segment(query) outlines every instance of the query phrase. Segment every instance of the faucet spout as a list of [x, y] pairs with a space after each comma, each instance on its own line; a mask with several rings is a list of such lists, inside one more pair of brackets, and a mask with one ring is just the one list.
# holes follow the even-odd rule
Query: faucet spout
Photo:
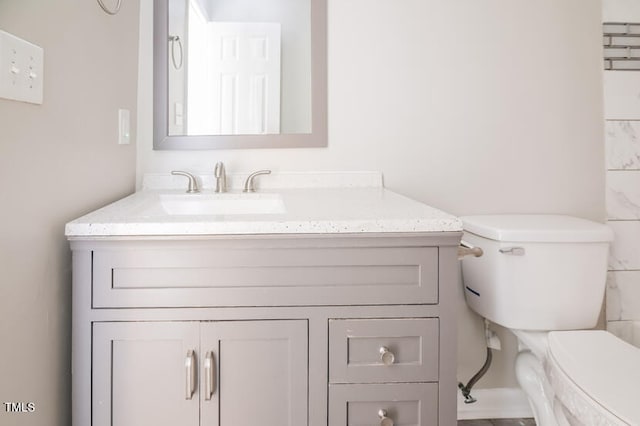
[[217, 162], [215, 166], [214, 173], [216, 180], [216, 184], [215, 193], [222, 193], [227, 191], [226, 176], [225, 168], [223, 162]]

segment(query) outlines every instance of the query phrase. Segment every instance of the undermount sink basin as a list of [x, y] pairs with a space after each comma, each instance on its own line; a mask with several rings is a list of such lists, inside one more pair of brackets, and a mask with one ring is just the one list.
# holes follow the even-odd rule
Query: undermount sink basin
[[160, 203], [164, 211], [170, 215], [247, 215], [280, 214], [286, 213], [286, 208], [281, 196], [278, 194], [243, 194], [166, 194], [160, 195]]

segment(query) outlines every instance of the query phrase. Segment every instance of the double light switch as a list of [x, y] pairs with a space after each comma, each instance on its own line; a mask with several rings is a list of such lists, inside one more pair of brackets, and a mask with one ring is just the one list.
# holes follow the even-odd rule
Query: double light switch
[[0, 31], [0, 97], [8, 99], [38, 104], [43, 104], [43, 64], [44, 54], [42, 48], [1, 30]]

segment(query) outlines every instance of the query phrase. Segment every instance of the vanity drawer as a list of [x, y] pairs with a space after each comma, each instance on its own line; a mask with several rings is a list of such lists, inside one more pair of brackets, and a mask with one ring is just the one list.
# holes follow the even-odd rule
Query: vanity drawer
[[374, 383], [397, 382], [423, 382], [438, 381], [439, 355], [439, 318], [412, 318], [410, 319], [349, 319], [329, 320], [329, 374], [331, 383]]
[[93, 251], [93, 307], [137, 307], [260, 306], [321, 305], [438, 304], [438, 249], [434, 247], [407, 247], [255, 248], [216, 247], [195, 249], [167, 243], [151, 248], [130, 248], [97, 250]]
[[396, 425], [409, 426], [438, 426], [438, 387], [436, 383], [404, 383], [402, 384], [362, 384], [340, 385], [332, 384], [329, 388], [329, 425], [334, 426], [364, 426], [381, 425], [385, 415]]

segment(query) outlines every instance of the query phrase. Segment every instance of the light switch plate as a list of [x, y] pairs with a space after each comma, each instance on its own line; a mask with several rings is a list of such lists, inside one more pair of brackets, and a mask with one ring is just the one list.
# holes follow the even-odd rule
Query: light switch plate
[[0, 97], [8, 99], [38, 104], [43, 104], [43, 67], [44, 53], [42, 48], [4, 31], [0, 30]]
[[118, 109], [118, 121], [119, 125], [118, 138], [118, 144], [130, 144], [130, 111], [127, 109]]

